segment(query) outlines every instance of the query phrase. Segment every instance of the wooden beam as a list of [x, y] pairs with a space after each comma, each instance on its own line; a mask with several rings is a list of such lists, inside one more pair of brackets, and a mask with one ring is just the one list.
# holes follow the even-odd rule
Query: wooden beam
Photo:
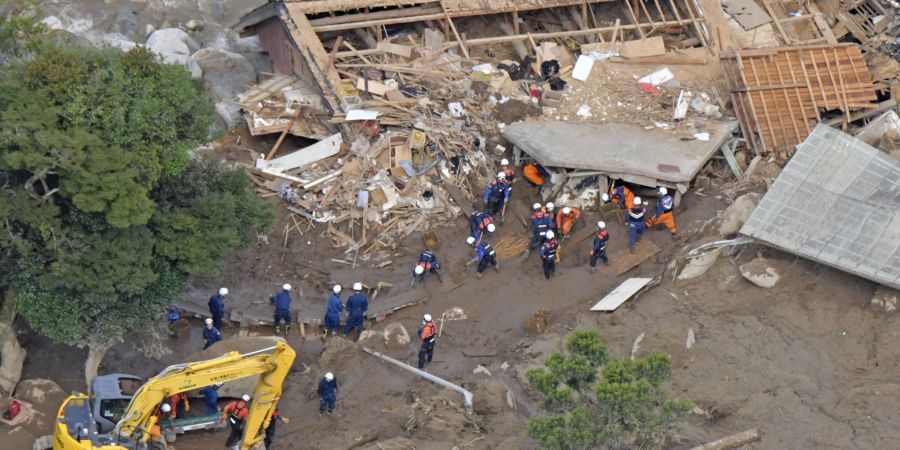
[[[632, 30], [644, 28], [652, 28], [652, 25], [647, 23], [638, 25], [629, 24], [609, 27], [603, 27], [584, 30], [578, 30], [558, 32], [538, 33], [522, 34], [496, 37], [469, 39], [465, 42], [469, 47], [502, 43], [522, 41], [532, 38], [535, 40], [543, 40], [574, 36], [578, 36], [603, 33], [618, 30]], [[361, 50], [356, 52], [339, 52], [337, 55], [338, 58], [358, 57], [364, 55], [371, 55], [381, 53], [379, 50]], [[700, 22], [700, 19], [685, 19], [680, 21], [676, 20], [663, 22], [657, 22], [655, 26], [671, 26], [690, 25], [695, 21]], [[449, 42], [444, 44], [443, 49], [458, 47], [460, 43], [454, 42]]]
[[279, 11], [290, 17], [280, 17], [295, 44], [308, 68], [315, 78], [332, 113], [341, 111], [340, 105], [335, 94], [336, 88], [341, 82], [340, 76], [332, 64], [331, 58], [324, 48], [317, 35], [313, 32], [305, 15], [296, 13], [291, 9], [295, 4], [284, 4], [285, 9]]
[[466, 59], [470, 58], [466, 43], [463, 40], [449, 15], [445, 9], [444, 14], [445, 18], [457, 40], [457, 42], [464, 55]]
[[327, 26], [331, 25], [346, 24], [358, 22], [373, 21], [388, 19], [405, 18], [442, 13], [442, 8], [438, 5], [423, 5], [413, 7], [364, 13], [352, 14], [348, 14], [332, 17], [327, 17], [310, 20], [310, 23], [314, 28]]
[[691, 450], [727, 450], [737, 448], [757, 441], [761, 439], [761, 437], [758, 429], [754, 428], [736, 434], [725, 437], [709, 443], [692, 448]]

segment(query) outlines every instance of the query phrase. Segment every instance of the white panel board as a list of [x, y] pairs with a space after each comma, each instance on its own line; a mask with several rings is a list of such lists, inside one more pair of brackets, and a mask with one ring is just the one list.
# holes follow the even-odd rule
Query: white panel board
[[621, 284], [592, 307], [590, 311], [614, 311], [624, 302], [653, 280], [652, 278], [630, 278]]
[[271, 171], [286, 171], [312, 163], [334, 155], [338, 153], [343, 142], [340, 132], [310, 146], [303, 148], [284, 156], [270, 160], [265, 168]]

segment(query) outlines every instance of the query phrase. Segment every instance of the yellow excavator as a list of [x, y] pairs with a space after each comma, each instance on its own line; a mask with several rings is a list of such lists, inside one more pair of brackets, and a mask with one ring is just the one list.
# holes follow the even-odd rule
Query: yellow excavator
[[67, 398], [60, 407], [54, 429], [53, 450], [163, 450], [167, 448], [165, 440], [152, 432], [157, 421], [156, 412], [161, 403], [172, 395], [242, 378], [260, 375], [245, 421], [241, 450], [248, 450], [261, 447], [265, 430], [271, 419], [282, 393], [282, 385], [296, 356], [295, 351], [284, 342], [278, 342], [275, 346], [244, 354], [232, 352], [211, 360], [170, 366], [146, 382], [135, 392], [123, 414], [111, 433], [99, 433], [92, 412], [92, 398], [83, 394], [75, 394]]

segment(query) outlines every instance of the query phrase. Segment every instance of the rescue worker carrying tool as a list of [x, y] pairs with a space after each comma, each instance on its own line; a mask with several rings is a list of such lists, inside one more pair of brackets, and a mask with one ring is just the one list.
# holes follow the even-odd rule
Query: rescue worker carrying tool
[[362, 285], [359, 281], [353, 284], [354, 293], [349, 297], [346, 303], [346, 309], [348, 313], [348, 317], [345, 323], [344, 330], [344, 335], [348, 335], [354, 328], [364, 329], [364, 320], [368, 307], [368, 300], [362, 292]]
[[476, 275], [479, 279], [488, 265], [492, 265], [497, 272], [499, 272], [499, 264], [496, 258], [496, 253], [489, 243], [483, 242], [476, 244], [474, 237], [468, 237], [466, 243], [474, 247], [475, 247], [476, 255], [473, 259], [467, 262], [466, 267], [474, 263], [474, 262], [478, 262], [478, 266]]
[[485, 190], [483, 195], [485, 204], [487, 209], [491, 215], [495, 216], [502, 213], [505, 215], [506, 205], [509, 199], [510, 193], [509, 185], [503, 172], [499, 172], [496, 177], [492, 179], [490, 184]]
[[336, 400], [338, 388], [337, 380], [331, 372], [327, 372], [320, 381], [317, 391], [320, 402], [319, 415], [323, 414], [326, 410], [330, 414], [332, 413], [336, 405]]
[[435, 274], [440, 282], [442, 282], [442, 278], [440, 272], [440, 266], [434, 254], [430, 251], [423, 251], [419, 256], [418, 261], [413, 272], [413, 276], [411, 284], [414, 286], [418, 280], [424, 282], [424, 276], [426, 272], [429, 272]]
[[290, 307], [292, 300], [290, 293], [292, 287], [289, 283], [282, 286], [282, 291], [270, 297], [270, 304], [275, 304], [274, 323], [276, 335], [280, 333], [280, 324], [283, 319], [284, 322], [284, 331], [286, 336], [290, 330], [291, 322]]
[[339, 296], [342, 289], [341, 285], [334, 285], [332, 289], [332, 293], [327, 300], [327, 307], [323, 322], [325, 330], [325, 337], [327, 337], [329, 331], [331, 331], [333, 336], [337, 334], [337, 330], [340, 324], [340, 315], [343, 310], [343, 305]]
[[569, 237], [570, 232], [576, 223], [581, 217], [581, 211], [576, 208], [566, 206], [562, 209], [561, 213], [556, 216], [556, 229], [563, 240]]
[[542, 261], [544, 274], [546, 279], [549, 279], [556, 274], [556, 264], [559, 259], [559, 242], [555, 237], [554, 231], [547, 231], [547, 238], [541, 248], [540, 254]]
[[430, 314], [424, 314], [421, 328], [417, 330], [417, 336], [421, 339], [421, 344], [418, 356], [418, 369], [424, 369], [426, 362], [430, 363], [432, 361], [437, 331], [436, 327], [433, 322]]
[[474, 212], [471, 217], [472, 227], [472, 236], [475, 237], [477, 243], [480, 243], [486, 233], [493, 233], [495, 230], [495, 226], [493, 223], [493, 215], [482, 212]]
[[608, 194], [604, 193], [601, 197], [604, 202], [612, 202], [623, 207], [627, 210], [629, 210], [633, 204], [635, 196], [631, 190], [623, 185], [612, 188]]
[[633, 254], [636, 243], [639, 241], [646, 228], [645, 217], [646, 211], [646, 207], [642, 202], [641, 197], [635, 197], [634, 200], [633, 206], [625, 216], [626, 225], [629, 230], [629, 252]]
[[593, 248], [590, 254], [590, 262], [589, 271], [594, 272], [595, 270], [596, 263], [598, 259], [602, 260], [604, 265], [609, 265], [608, 258], [606, 252], [606, 248], [609, 238], [609, 234], [606, 228], [606, 224], [602, 221], [597, 221], [597, 228], [598, 230], [594, 238], [593, 244]]
[[535, 249], [541, 246], [545, 239], [547, 231], [551, 230], [551, 222], [550, 217], [543, 209], [540, 203], [534, 203], [532, 207], [534, 211], [530, 218], [532, 229], [532, 236], [528, 246], [525, 251], [522, 257], [522, 260], [526, 260]]
[[657, 202], [655, 215], [646, 221], [646, 226], [651, 229], [656, 225], [663, 224], [670, 231], [672, 238], [676, 238], [677, 229], [673, 211], [675, 206], [674, 203], [674, 198], [670, 195], [665, 187], [660, 187], [659, 192], [661, 197]]
[[221, 332], [213, 326], [213, 319], [207, 318], [205, 321], [205, 328], [203, 331], [202, 336], [204, 340], [204, 350], [208, 348], [215, 343], [222, 340]]
[[241, 440], [246, 418], [249, 412], [250, 395], [244, 394], [240, 400], [236, 400], [231, 402], [224, 407], [222, 413], [222, 422], [228, 421], [231, 431], [225, 443], [225, 447], [234, 447]]
[[220, 330], [222, 329], [222, 322], [224, 317], [225, 309], [224, 298], [229, 292], [227, 288], [223, 287], [218, 290], [218, 293], [212, 296], [209, 300], [208, 305], [211, 318], [212, 318], [214, 327]]

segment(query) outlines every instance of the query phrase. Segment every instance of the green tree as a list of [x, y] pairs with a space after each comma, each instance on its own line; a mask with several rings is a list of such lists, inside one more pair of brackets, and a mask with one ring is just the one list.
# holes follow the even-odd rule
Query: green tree
[[160, 64], [155, 55], [140, 47], [126, 53], [110, 48], [100, 49], [61, 45], [44, 38], [42, 28], [18, 17], [0, 19], [0, 101], [0, 288], [13, 287], [18, 293], [18, 311], [35, 330], [59, 342], [77, 345], [102, 345], [131, 332], [145, 329], [182, 289], [187, 276], [215, 274], [233, 249], [249, 244], [252, 229], [266, 231], [273, 219], [272, 206], [257, 197], [245, 173], [210, 161], [189, 159], [188, 150], [204, 142], [212, 119], [212, 103], [200, 84], [180, 66]]
[[567, 354], [555, 353], [545, 362], [546, 368], [532, 369], [526, 374], [529, 382], [543, 398], [543, 407], [550, 415], [531, 419], [527, 434], [543, 448], [555, 450], [593, 449], [605, 446], [611, 448], [662, 448], [669, 438], [676, 424], [691, 409], [688, 401], [672, 399], [661, 387], [662, 383], [671, 376], [671, 361], [666, 354], [655, 352], [642, 360], [612, 359], [597, 332], [577, 330], [566, 341]]

